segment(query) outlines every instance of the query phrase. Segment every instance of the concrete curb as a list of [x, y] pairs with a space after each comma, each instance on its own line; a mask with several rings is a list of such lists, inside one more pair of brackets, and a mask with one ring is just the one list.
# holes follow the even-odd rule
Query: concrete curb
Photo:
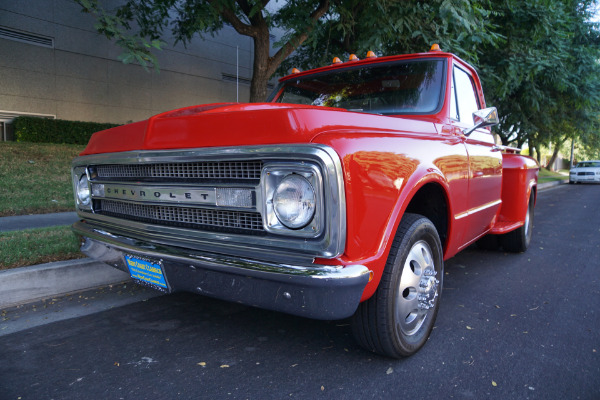
[[538, 184], [538, 190], [540, 191], [544, 190], [557, 186], [568, 183], [568, 179], [566, 179], [564, 180], [554, 181]]
[[76, 212], [64, 212], [60, 213], [40, 214], [3, 217], [0, 217], [0, 232], [4, 232], [27, 229], [60, 226], [70, 225], [79, 220]]
[[5, 308], [46, 298], [107, 285], [130, 281], [130, 276], [126, 273], [102, 263], [88, 259], [77, 259], [79, 260], [62, 261], [12, 269], [0, 272], [0, 308]]

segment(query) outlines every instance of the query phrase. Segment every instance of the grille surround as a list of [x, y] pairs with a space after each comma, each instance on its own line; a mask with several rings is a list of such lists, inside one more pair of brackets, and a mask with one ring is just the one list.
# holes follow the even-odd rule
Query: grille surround
[[[78, 213], [84, 222], [105, 232], [125, 232], [135, 240], [151, 238], [154, 243], [185, 248], [206, 249], [218, 248], [220, 252], [234, 254], [268, 250], [264, 255], [282, 251], [285, 257], [305, 257], [310, 263], [313, 258], [334, 258], [342, 254], [345, 248], [346, 230], [346, 204], [342, 163], [336, 151], [328, 145], [312, 144], [303, 144], [220, 147], [162, 150], [137, 150], [109, 153], [87, 154], [76, 158], [72, 164], [73, 186], [84, 173], [90, 177], [90, 182], [107, 184], [131, 181], [136, 178], [116, 178], [102, 179], [98, 177], [95, 168], [100, 165], [122, 165], [209, 162], [237, 162], [258, 161], [263, 165], [262, 172], [269, 166], [282, 163], [303, 165], [307, 163], [318, 166], [323, 178], [323, 204], [327, 205], [323, 223], [325, 228], [319, 236], [308, 238], [294, 236], [295, 231], [272, 233], [266, 230], [259, 234], [249, 230], [222, 228], [206, 229], [197, 227], [167, 226], [150, 222], [109, 216], [99, 210], [78, 206]], [[185, 178], [181, 179], [161, 180], [154, 178], [151, 182], [138, 179], [139, 183], [144, 186], [154, 182], [161, 185], [183, 186], [192, 187], [198, 183], [202, 186], [252, 188], [257, 195], [255, 209], [236, 209], [232, 207], [223, 207], [223, 209], [243, 212], [254, 211], [264, 217], [266, 199], [262, 194], [262, 179], [252, 182], [248, 180], [208, 182], [196, 182]], [[198, 208], [222, 209], [218, 207], [197, 204]], [[142, 204], [164, 204], [151, 202], [133, 201]], [[184, 206], [175, 202], [167, 204], [177, 207]], [[92, 204], [101, 198], [95, 197]]]

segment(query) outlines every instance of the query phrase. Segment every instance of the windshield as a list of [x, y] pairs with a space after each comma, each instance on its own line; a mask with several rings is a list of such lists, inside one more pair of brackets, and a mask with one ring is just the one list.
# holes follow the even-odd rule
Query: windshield
[[581, 162], [577, 164], [577, 168], [586, 167], [600, 167], [600, 162], [591, 162], [587, 161], [589, 162]]
[[347, 110], [388, 115], [401, 114], [428, 114], [436, 112], [441, 106], [444, 75], [444, 60], [419, 60], [417, 61], [404, 61], [351, 68], [300, 77], [282, 82], [275, 92], [280, 95], [273, 101], [280, 103], [289, 103], [343, 108]]

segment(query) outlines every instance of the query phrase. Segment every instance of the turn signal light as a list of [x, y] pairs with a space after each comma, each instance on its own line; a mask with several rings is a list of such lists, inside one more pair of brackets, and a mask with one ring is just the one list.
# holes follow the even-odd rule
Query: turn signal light
[[360, 59], [354, 54], [350, 54], [349, 59], [349, 61], [357, 61]]
[[302, 72], [297, 68], [293, 68], [291, 72], [291, 74], [296, 74]]
[[430, 51], [441, 51], [440, 46], [437, 44], [433, 44], [430, 49]]
[[342, 62], [339, 57], [334, 57], [332, 63], [333, 64], [337, 64], [342, 63]]
[[370, 58], [377, 58], [377, 57], [373, 51], [368, 51], [367, 54], [367, 56], [365, 57]]

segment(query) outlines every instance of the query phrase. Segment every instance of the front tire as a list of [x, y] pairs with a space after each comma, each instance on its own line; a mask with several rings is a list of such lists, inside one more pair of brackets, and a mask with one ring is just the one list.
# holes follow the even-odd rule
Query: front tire
[[426, 342], [434, 325], [439, 307], [443, 276], [443, 254], [438, 232], [429, 219], [417, 214], [405, 214], [398, 228], [378, 289], [371, 298], [360, 304], [352, 320], [353, 333], [358, 343], [365, 348], [382, 355], [394, 358], [407, 357], [417, 352]]
[[524, 225], [517, 229], [506, 234], [502, 235], [502, 245], [505, 251], [517, 253], [525, 252], [530, 244], [533, 230], [534, 208], [534, 196], [532, 192], [528, 202], [526, 215]]

